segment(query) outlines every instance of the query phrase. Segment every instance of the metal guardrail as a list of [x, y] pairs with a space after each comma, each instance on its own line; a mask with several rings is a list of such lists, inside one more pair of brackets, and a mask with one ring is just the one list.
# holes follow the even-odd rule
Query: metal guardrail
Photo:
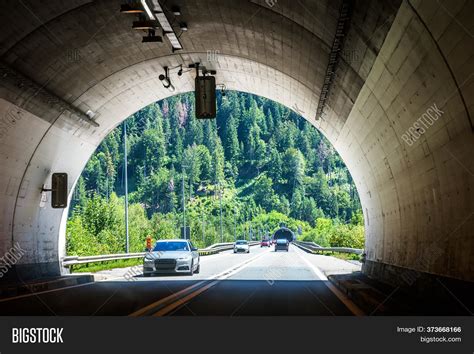
[[312, 253], [333, 252], [346, 253], [362, 255], [364, 251], [363, 249], [359, 249], [343, 247], [323, 247], [312, 242], [294, 241], [293, 243], [299, 247], [308, 251]]
[[[62, 259], [62, 266], [68, 268], [72, 269], [75, 265], [113, 261], [125, 259], [134, 259], [143, 258], [147, 252], [138, 252], [140, 253], [116, 254], [105, 255], [85, 256], [67, 256]], [[198, 249], [199, 254], [202, 256], [216, 254], [222, 251], [233, 249], [235, 243], [231, 242], [232, 243], [220, 243], [214, 244], [206, 248]], [[251, 247], [260, 243], [258, 242], [259, 241], [254, 241], [250, 242]]]

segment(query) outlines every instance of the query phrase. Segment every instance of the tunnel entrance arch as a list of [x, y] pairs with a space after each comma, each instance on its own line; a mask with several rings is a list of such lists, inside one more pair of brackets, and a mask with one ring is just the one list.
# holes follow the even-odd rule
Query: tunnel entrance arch
[[[132, 196], [129, 208], [139, 208], [149, 218], [138, 223], [154, 238], [169, 237], [172, 231], [177, 238], [184, 221], [191, 228], [193, 241], [200, 248], [215, 243], [232, 241], [237, 238], [260, 239], [271, 238], [276, 227], [283, 226], [282, 221], [291, 220], [292, 229], [307, 232], [316, 226], [316, 218], [327, 218], [330, 223], [343, 224], [363, 230], [363, 219], [356, 189], [348, 170], [328, 141], [304, 119], [286, 107], [262, 97], [229, 90], [217, 94], [218, 115], [215, 120], [199, 120], [192, 116], [194, 97], [192, 93], [179, 94], [150, 105], [131, 116], [105, 138], [88, 162], [73, 192], [66, 233], [69, 238], [67, 256], [124, 252], [124, 230], [116, 231], [117, 226], [111, 224], [97, 229], [94, 222], [84, 220], [85, 215], [90, 215], [93, 221], [99, 215], [86, 210], [103, 200], [114, 207], [111, 212], [123, 221], [124, 210], [114, 213], [117, 207], [121, 208], [125, 201], [118, 202], [117, 197], [124, 199], [124, 132], [127, 125], [128, 177], [128, 191]], [[84, 248], [75, 235], [82, 235], [84, 230], [97, 239], [87, 253], [82, 253]], [[154, 228], [155, 213], [158, 220], [175, 225], [163, 234]], [[142, 251], [135, 238], [141, 232], [133, 228], [134, 244], [132, 252]], [[217, 188], [225, 189], [223, 202], [213, 205], [218, 196]], [[104, 245], [100, 236], [106, 230], [113, 236]], [[217, 144], [223, 148], [222, 163], [214, 148]], [[223, 236], [220, 232], [219, 210], [223, 210]], [[296, 237], [288, 228], [291, 237], [284, 234], [291, 242]], [[131, 225], [137, 225], [137, 221], [129, 219]], [[305, 156], [307, 152], [314, 152], [314, 156]], [[184, 199], [187, 206], [183, 215]], [[90, 240], [88, 233], [82, 238]], [[103, 211], [109, 210], [104, 204]]]
[[[2, 168], [0, 182], [5, 195], [1, 203], [0, 249], [2, 254], [18, 242], [28, 252], [16, 265], [18, 275], [38, 277], [59, 272], [63, 213], [49, 208], [39, 190], [54, 171], [68, 172], [71, 181], [75, 181], [95, 148], [112, 129], [128, 116], [149, 104], [171, 95], [158, 78], [164, 67], [199, 62], [217, 70], [217, 80], [231, 89], [258, 94], [290, 107], [319, 129], [336, 148], [351, 172], [359, 192], [366, 222], [366, 273], [393, 281], [407, 270], [470, 281], [474, 280], [474, 269], [470, 259], [473, 247], [473, 190], [471, 152], [474, 148], [472, 124], [472, 79], [469, 75], [473, 69], [472, 53], [462, 48], [473, 48], [473, 37], [466, 32], [469, 19], [461, 15], [474, 12], [470, 1], [454, 12], [446, 12], [444, 3], [370, 2], [354, 7], [342, 57], [333, 78], [327, 71], [340, 14], [341, 2], [305, 2], [305, 11], [284, 1], [271, 8], [262, 1], [237, 2], [228, 0], [211, 7], [209, 1], [181, 2], [190, 29], [183, 37], [184, 52], [171, 54], [168, 47], [141, 46], [140, 36], [130, 31], [130, 19], [118, 16], [117, 1], [90, 2], [85, 0], [66, 4], [54, 1], [33, 10], [44, 23], [31, 23], [24, 8], [7, 5], [1, 16], [6, 29], [2, 34], [0, 104], [2, 119], [0, 148]], [[193, 75], [187, 72], [176, 86], [179, 93], [193, 90]], [[433, 124], [420, 126], [418, 119], [430, 110], [439, 113]], [[76, 19], [86, 16], [94, 23], [94, 33], [76, 24]], [[328, 93], [322, 116], [317, 114], [322, 93]], [[114, 31], [101, 31], [105, 26], [113, 27]], [[324, 83], [332, 78], [330, 87]], [[215, 16], [209, 17], [210, 7]], [[65, 30], [64, 23], [72, 24]]]
[[290, 242], [294, 241], [295, 239], [295, 235], [293, 231], [292, 230], [285, 227], [281, 227], [275, 231], [272, 236], [272, 239], [275, 241], [279, 239], [286, 239]]

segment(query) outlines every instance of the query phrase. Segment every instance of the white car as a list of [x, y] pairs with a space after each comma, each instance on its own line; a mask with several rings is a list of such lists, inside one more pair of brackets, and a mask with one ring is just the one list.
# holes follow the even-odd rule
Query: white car
[[147, 252], [144, 259], [143, 270], [144, 276], [150, 276], [155, 273], [163, 273], [167, 274], [172, 273], [184, 273], [188, 275], [193, 275], [193, 273], [199, 273], [200, 269], [200, 259], [198, 250], [189, 240], [177, 239], [170, 240], [159, 240], [151, 252]]
[[250, 251], [250, 247], [249, 244], [247, 240], [237, 240], [234, 244], [234, 253], [242, 252], [247, 253], [251, 252]]

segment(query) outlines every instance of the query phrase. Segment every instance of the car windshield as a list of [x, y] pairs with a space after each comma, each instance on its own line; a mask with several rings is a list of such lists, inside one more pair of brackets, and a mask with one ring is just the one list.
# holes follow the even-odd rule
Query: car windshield
[[187, 242], [175, 241], [169, 241], [165, 242], [158, 242], [153, 250], [154, 251], [189, 251], [188, 245]]
[[243, 240], [238, 240], [240, 241], [236, 241], [237, 246], [238, 245], [247, 244], [247, 241]]

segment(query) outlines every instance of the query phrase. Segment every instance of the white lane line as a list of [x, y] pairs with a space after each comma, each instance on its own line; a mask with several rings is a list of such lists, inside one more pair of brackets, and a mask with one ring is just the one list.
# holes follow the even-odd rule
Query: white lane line
[[365, 316], [366, 314], [354, 303], [343, 293], [335, 286], [329, 281], [324, 273], [301, 254], [299, 248], [299, 251], [295, 253], [306, 263], [319, 279], [323, 281], [323, 282], [338, 298], [354, 315], [359, 316]]
[[[221, 280], [225, 279], [231, 275], [235, 274], [235, 271], [249, 263], [251, 263], [265, 254], [269, 251], [260, 253], [259, 254], [238, 264], [231, 267], [216, 275], [211, 276], [211, 278], [205, 279], [182, 290], [176, 293], [170, 295], [146, 306], [128, 315], [134, 317], [141, 316], [162, 304], [175, 299], [178, 301], [178, 298], [183, 294], [203, 285], [208, 282], [214, 280], [216, 283]], [[189, 297], [191, 294], [185, 297]]]
[[300, 252], [301, 251], [298, 247], [298, 251], [295, 252], [311, 269], [319, 279], [324, 281], [328, 281], [328, 279], [324, 273], [317, 267], [306, 259]]

